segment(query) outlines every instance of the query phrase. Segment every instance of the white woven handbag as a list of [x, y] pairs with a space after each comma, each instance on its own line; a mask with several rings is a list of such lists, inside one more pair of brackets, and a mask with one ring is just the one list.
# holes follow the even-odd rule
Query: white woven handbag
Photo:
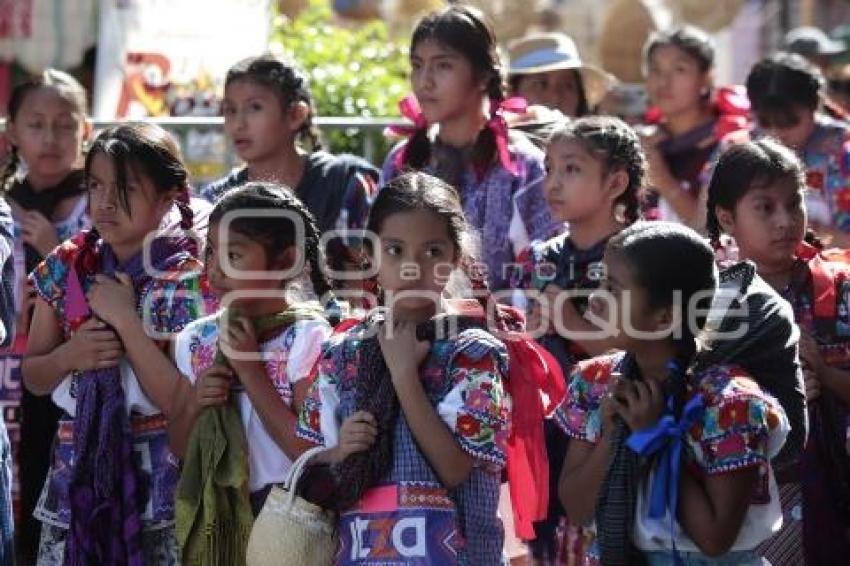
[[253, 526], [248, 543], [246, 561], [247, 566], [318, 566], [331, 565], [337, 550], [336, 517], [332, 511], [326, 511], [296, 495], [296, 488], [309, 459], [326, 449], [320, 446], [304, 452], [292, 466], [282, 487], [273, 486]]

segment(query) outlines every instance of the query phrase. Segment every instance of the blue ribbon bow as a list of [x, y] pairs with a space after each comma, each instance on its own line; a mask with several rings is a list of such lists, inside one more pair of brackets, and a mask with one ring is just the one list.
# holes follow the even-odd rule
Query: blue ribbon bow
[[668, 400], [668, 412], [652, 427], [631, 433], [627, 441], [627, 446], [642, 457], [647, 457], [660, 452], [657, 466], [650, 493], [649, 518], [662, 519], [668, 509], [675, 521], [677, 506], [679, 481], [681, 472], [681, 454], [684, 437], [687, 432], [702, 416], [705, 408], [703, 396], [699, 394], [691, 399], [685, 406], [678, 423], [672, 413], [672, 398]]

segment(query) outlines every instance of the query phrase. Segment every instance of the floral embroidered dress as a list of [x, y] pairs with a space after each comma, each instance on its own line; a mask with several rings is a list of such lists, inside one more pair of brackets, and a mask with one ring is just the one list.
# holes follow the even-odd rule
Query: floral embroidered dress
[[[685, 462], [691, 470], [703, 475], [716, 475], [751, 467], [758, 467], [760, 480], [753, 495], [739, 535], [729, 552], [750, 551], [780, 529], [782, 517], [777, 487], [770, 461], [783, 444], [789, 428], [786, 416], [778, 402], [761, 390], [753, 379], [741, 367], [721, 365], [712, 367], [691, 378], [688, 396], [703, 395], [705, 408], [702, 418], [690, 428], [685, 437]], [[601, 437], [600, 401], [613, 385], [612, 375], [619, 371], [626, 355], [619, 353], [580, 361], [569, 381], [567, 396], [555, 415], [559, 424], [571, 438], [595, 444]], [[639, 491], [635, 521], [634, 544], [644, 552], [669, 551], [673, 548], [669, 516], [660, 521], [648, 517], [648, 491], [651, 475]], [[677, 523], [674, 528], [676, 548], [681, 552], [700, 553], [698, 548]]]
[[[393, 464], [385, 480], [368, 491], [357, 506], [340, 516], [340, 547], [337, 557], [337, 564], [445, 564], [500, 565], [504, 534], [502, 523], [497, 515], [501, 478], [509, 429], [510, 404], [503, 382], [508, 373], [506, 349], [501, 342], [483, 330], [469, 329], [459, 333], [456, 339], [434, 341], [420, 372], [425, 391], [437, 412], [461, 448], [476, 460], [473, 469], [463, 484], [451, 490], [445, 488], [419, 448], [401, 411], [394, 430]], [[359, 335], [370, 327], [364, 321], [343, 334], [332, 336], [318, 364], [318, 374], [299, 417], [298, 435], [317, 444], [336, 446], [342, 421], [355, 410], [355, 382], [360, 362]]]
[[[179, 474], [179, 463], [168, 449], [165, 420], [160, 411], [145, 394], [127, 358], [120, 365], [121, 380], [135, 448], [143, 475], [142, 483], [147, 486], [147, 504], [142, 506], [143, 546], [146, 533], [174, 528], [174, 490]], [[191, 321], [202, 315], [208, 290], [201, 275], [202, 265], [198, 260], [187, 256], [185, 260], [148, 281], [137, 293], [137, 313], [144, 322], [148, 335], [153, 337], [162, 348], [168, 348], [167, 340]], [[53, 400], [65, 413], [60, 422], [51, 468], [34, 515], [44, 523], [42, 541], [48, 532], [48, 542], [57, 546], [52, 549], [41, 548], [39, 563], [53, 563], [54, 556], [44, 557], [44, 552], [51, 552], [61, 561], [63, 541], [59, 533], [68, 529], [70, 518], [68, 492], [74, 462], [73, 445], [77, 376], [69, 375], [57, 386], [52, 395]], [[86, 234], [80, 233], [57, 247], [30, 275], [30, 280], [39, 296], [53, 308], [61, 324], [65, 340], [69, 339], [83, 321], [69, 319], [65, 312], [66, 294], [70, 267], [76, 263]], [[82, 290], [87, 292], [93, 281], [93, 277], [81, 277]]]
[[809, 189], [806, 196], [806, 205], [810, 220], [818, 224], [834, 227], [842, 232], [850, 232], [850, 127], [845, 123], [817, 114], [815, 118], [815, 127], [800, 154], [806, 168], [806, 182]]
[[[266, 373], [281, 399], [290, 407], [293, 401], [293, 386], [304, 378], [309, 376], [319, 356], [322, 344], [331, 332], [329, 323], [317, 320], [304, 320], [289, 326], [260, 345]], [[291, 461], [270, 435], [244, 389], [237, 388], [236, 401], [247, 440], [249, 459], [249, 488], [253, 494], [271, 484], [283, 482], [286, 478]], [[187, 326], [175, 339], [175, 362], [182, 375], [194, 383], [199, 376], [214, 363], [218, 345], [219, 313], [197, 320]]]
[[[522, 134], [512, 134], [509, 139], [508, 149], [512, 161], [517, 167], [517, 175], [513, 174], [496, 161], [482, 176], [471, 165], [462, 174], [462, 180], [458, 189], [466, 218], [479, 233], [483, 260], [487, 267], [491, 287], [495, 290], [507, 289], [516, 261], [516, 256], [534, 240], [544, 240], [555, 232], [556, 227], [551, 218], [543, 194], [543, 182], [545, 175], [542, 151], [536, 147]], [[407, 142], [402, 142], [391, 151], [384, 163], [381, 179], [382, 186], [401, 173], [396, 164], [399, 154]], [[435, 174], [435, 165], [423, 169], [424, 173]]]

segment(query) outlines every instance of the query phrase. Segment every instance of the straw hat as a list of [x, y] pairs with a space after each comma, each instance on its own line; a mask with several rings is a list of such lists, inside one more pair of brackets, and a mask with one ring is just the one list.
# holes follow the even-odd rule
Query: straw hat
[[581, 77], [588, 105], [593, 108], [603, 99], [609, 89], [616, 81], [613, 76], [594, 66], [583, 63], [573, 40], [567, 35], [560, 33], [535, 33], [513, 41], [508, 47], [510, 61], [509, 76], [526, 75], [566, 69], [577, 69]]
[[601, 65], [620, 80], [629, 83], [643, 83], [643, 45], [652, 32], [665, 27], [662, 17], [670, 15], [653, 7], [652, 11], [644, 0], [613, 0], [605, 10], [600, 33], [599, 49]]

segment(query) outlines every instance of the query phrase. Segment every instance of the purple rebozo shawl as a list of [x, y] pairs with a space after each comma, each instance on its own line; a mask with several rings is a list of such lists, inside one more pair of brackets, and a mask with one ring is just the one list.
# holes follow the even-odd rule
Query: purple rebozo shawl
[[[69, 492], [71, 511], [70, 529], [65, 550], [65, 564], [69, 566], [111, 565], [143, 566], [141, 546], [141, 510], [146, 499], [145, 488], [140, 482], [134, 459], [131, 432], [119, 367], [85, 371], [78, 374], [76, 396], [76, 413], [73, 438], [75, 461]], [[139, 306], [145, 303], [141, 293], [160, 273], [169, 271], [197, 255], [194, 243], [187, 237], [157, 237], [150, 245], [149, 263], [154, 269], [152, 273], [147, 272], [142, 251], [121, 266], [109, 245], [98, 239], [95, 230], [85, 236], [85, 244], [68, 274], [65, 313], [69, 320], [89, 318], [92, 314], [83, 293], [82, 281], [98, 273], [110, 276], [122, 271], [131, 277]]]

